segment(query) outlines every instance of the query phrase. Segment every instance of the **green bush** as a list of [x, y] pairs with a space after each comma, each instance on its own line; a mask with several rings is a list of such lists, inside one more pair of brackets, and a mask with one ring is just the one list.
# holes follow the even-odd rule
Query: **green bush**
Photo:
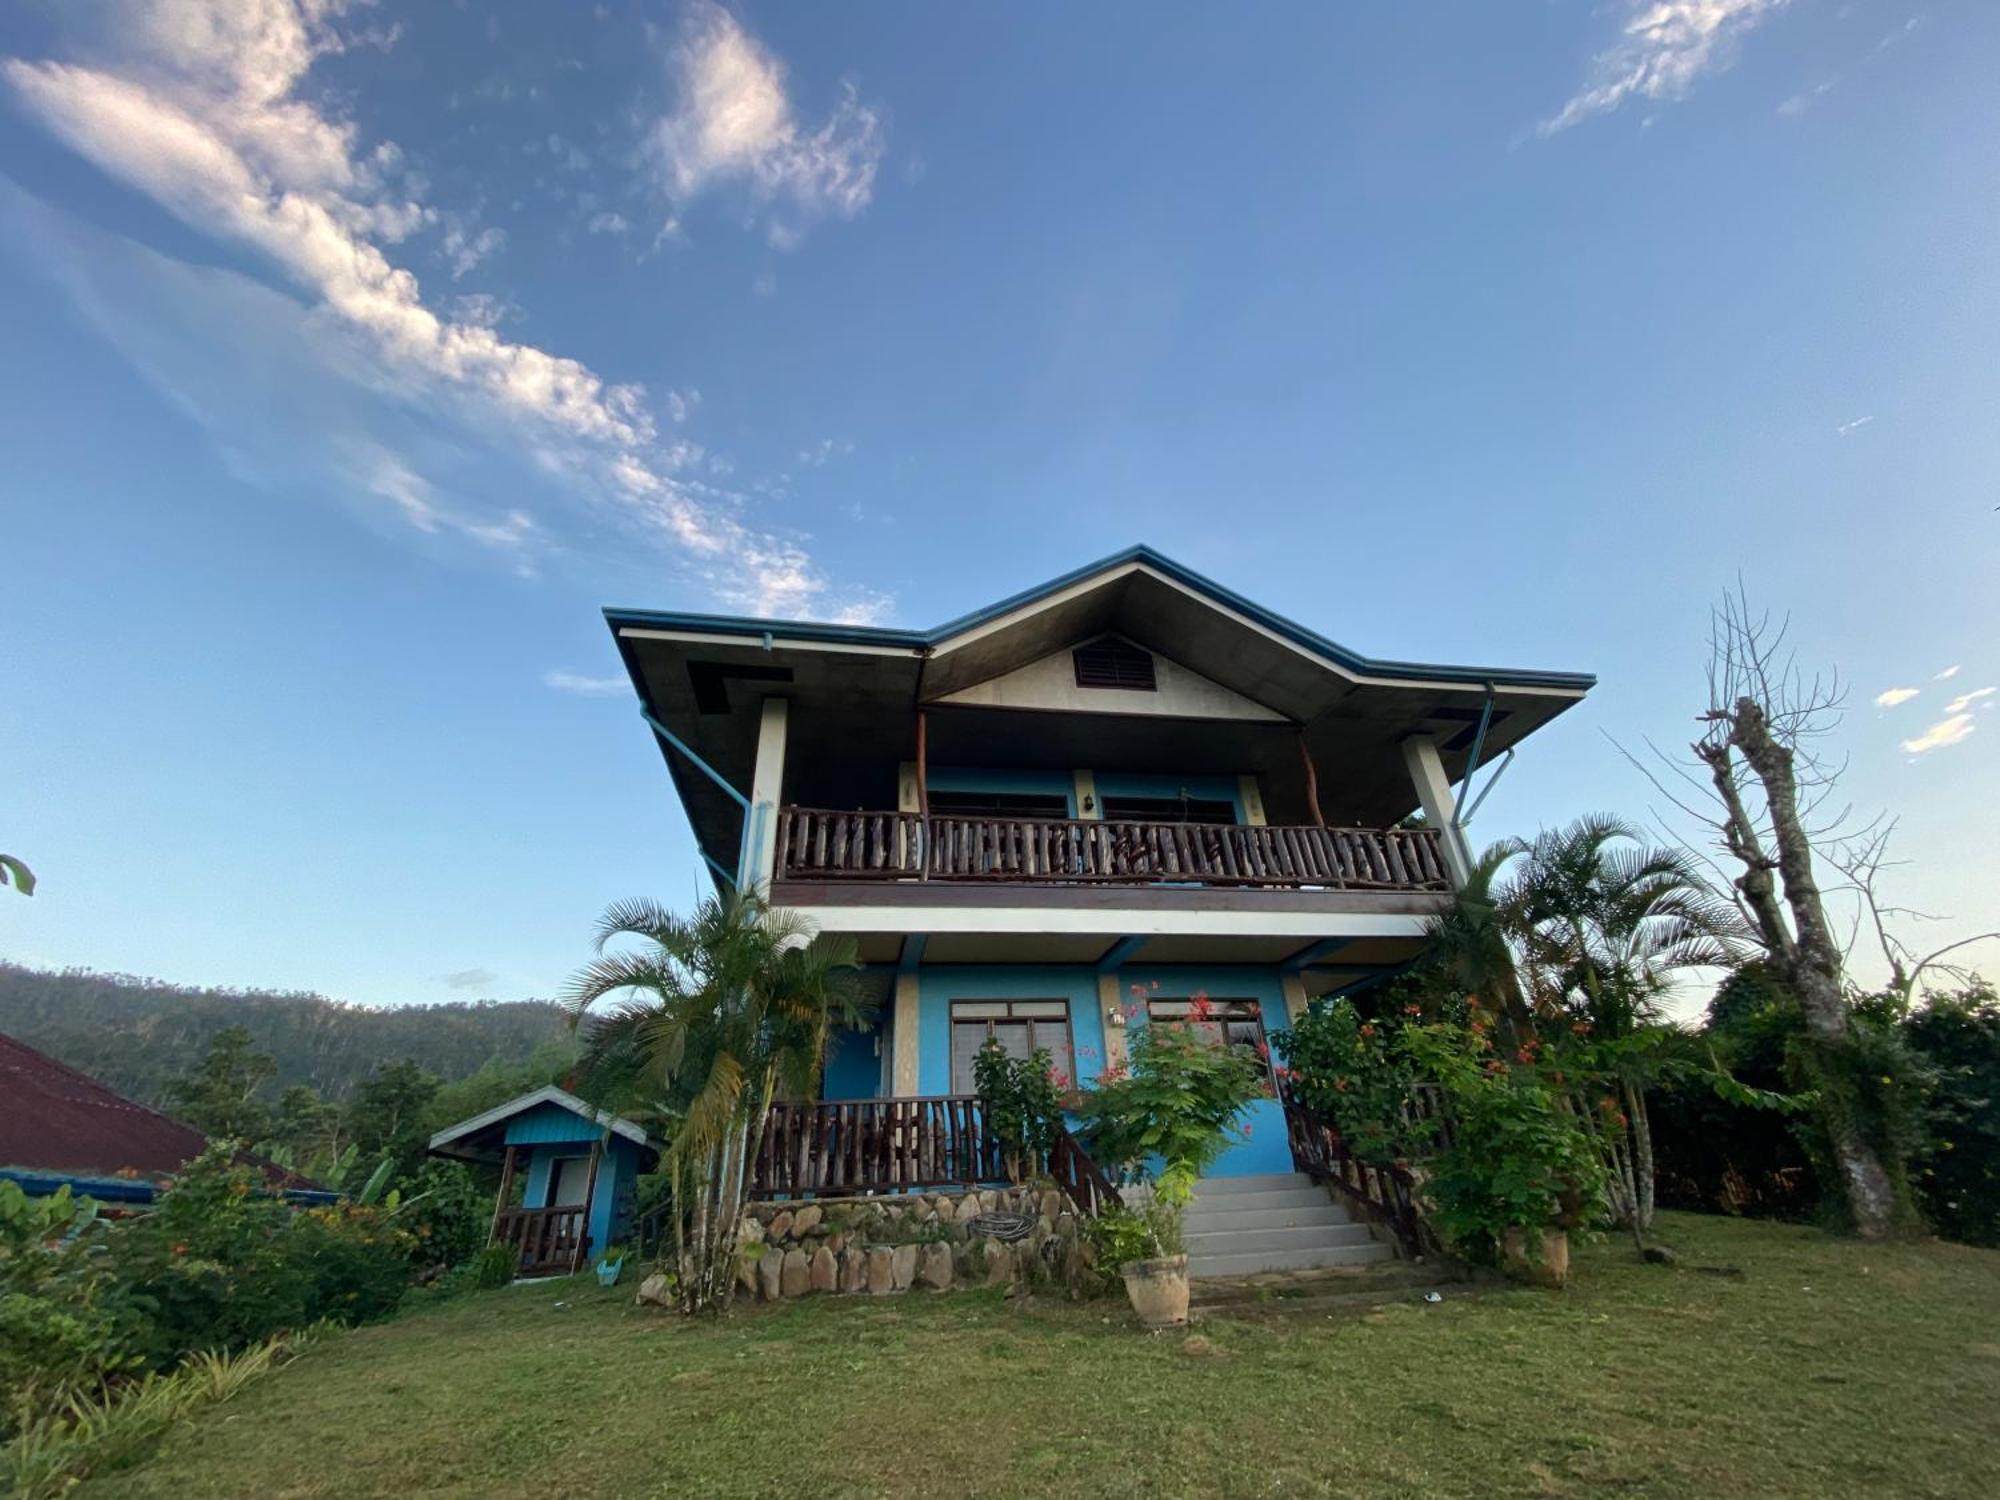
[[1364, 1018], [1351, 1002], [1343, 999], [1319, 1006], [1298, 1019], [1292, 1028], [1273, 1034], [1272, 1043], [1287, 1064], [1282, 1076], [1290, 1094], [1336, 1128], [1351, 1151], [1364, 1162], [1386, 1164], [1413, 1156], [1432, 1131], [1431, 1123], [1413, 1121], [1408, 1106], [1418, 1074], [1397, 1042], [1398, 1024]]
[[1050, 1052], [1039, 1048], [1026, 1058], [1013, 1058], [990, 1036], [974, 1059], [975, 1084], [986, 1129], [1001, 1151], [1008, 1180], [1018, 1183], [1043, 1170], [1060, 1121], [1058, 1085]]
[[142, 1359], [135, 1345], [134, 1309], [98, 1249], [101, 1238], [94, 1202], [74, 1199], [67, 1187], [47, 1198], [30, 1198], [16, 1183], [0, 1180], [0, 1438], [12, 1433], [28, 1416], [137, 1368]]
[[1926, 1063], [1931, 1075], [1927, 1131], [1912, 1162], [1912, 1181], [1924, 1210], [1940, 1236], [1978, 1245], [2000, 1246], [2000, 1004], [1990, 986], [1978, 985], [1962, 991], [1928, 995], [1926, 1005], [1910, 1016], [1903, 1027], [1911, 1049]]
[[112, 1266], [144, 1317], [138, 1342], [150, 1365], [161, 1369], [194, 1349], [237, 1349], [326, 1317], [347, 1324], [385, 1315], [393, 1309], [409, 1279], [411, 1242], [380, 1209], [348, 1204], [297, 1212], [269, 1194], [257, 1173], [233, 1163], [231, 1145], [216, 1144], [184, 1169], [151, 1212], [121, 1227], [106, 1240]]
[[1490, 1029], [1477, 1019], [1463, 1028], [1445, 1023], [1403, 1028], [1400, 1042], [1413, 1069], [1443, 1086], [1452, 1119], [1452, 1139], [1446, 1150], [1429, 1161], [1424, 1190], [1432, 1205], [1431, 1223], [1452, 1247], [1469, 1259], [1490, 1262], [1498, 1258], [1507, 1230], [1521, 1230], [1532, 1245], [1543, 1229], [1577, 1227], [1602, 1192], [1604, 1167], [1596, 1150], [1531, 1056], [1513, 1065], [1494, 1057]]
[[1140, 1176], [1160, 1165], [1185, 1168], [1191, 1176], [1200, 1176], [1233, 1141], [1244, 1138], [1239, 1120], [1245, 1106], [1265, 1092], [1266, 1080], [1258, 1060], [1242, 1048], [1220, 1045], [1197, 1030], [1205, 1018], [1206, 998], [1196, 995], [1189, 1021], [1153, 1020], [1128, 1031], [1128, 1069], [1106, 1069], [1078, 1105], [1079, 1135], [1097, 1163]]
[[481, 1189], [470, 1169], [463, 1164], [433, 1159], [425, 1163], [401, 1189], [392, 1216], [395, 1227], [410, 1237], [412, 1268], [420, 1273], [457, 1265], [479, 1252], [491, 1222], [493, 1195]]

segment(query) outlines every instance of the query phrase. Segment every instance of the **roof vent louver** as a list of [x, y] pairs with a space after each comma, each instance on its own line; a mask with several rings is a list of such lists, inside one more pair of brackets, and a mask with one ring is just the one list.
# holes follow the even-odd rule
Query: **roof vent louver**
[[1076, 648], [1072, 653], [1077, 687], [1088, 688], [1156, 691], [1155, 661], [1150, 653], [1119, 639], [1107, 637]]

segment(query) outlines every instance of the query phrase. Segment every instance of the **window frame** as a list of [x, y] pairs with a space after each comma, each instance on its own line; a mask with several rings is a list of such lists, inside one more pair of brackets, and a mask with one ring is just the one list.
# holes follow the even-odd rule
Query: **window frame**
[[[949, 1002], [948, 1019], [948, 1059], [952, 1072], [949, 1091], [954, 1095], [968, 1095], [976, 1092], [969, 1077], [964, 1088], [957, 1086], [957, 1035], [959, 1026], [985, 1026], [985, 1036], [991, 1039], [995, 1022], [1027, 1025], [1029, 1056], [1037, 1049], [1036, 1022], [1062, 1025], [1066, 1037], [1061, 1053], [1049, 1048], [1055, 1068], [1074, 1088], [1076, 1081], [1076, 1047], [1072, 1001], [1065, 997], [1042, 996], [1019, 998], [955, 998]], [[1060, 1007], [1060, 1014], [1015, 1014], [1015, 1006]], [[977, 1007], [987, 1013], [961, 1015], [961, 1007]]]

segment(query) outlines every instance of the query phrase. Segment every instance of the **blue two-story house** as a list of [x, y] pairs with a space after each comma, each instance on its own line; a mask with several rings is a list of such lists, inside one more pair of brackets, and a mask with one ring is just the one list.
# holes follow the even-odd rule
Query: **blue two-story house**
[[[926, 631], [623, 609], [605, 614], [703, 855], [718, 879], [854, 939], [882, 1001], [874, 1031], [841, 1037], [824, 1067], [823, 1098], [837, 1102], [970, 1095], [972, 1058], [989, 1036], [1018, 1054], [1044, 1046], [1080, 1085], [1123, 1057], [1128, 1032], [1207, 996], [1217, 1040], [1254, 1047], [1317, 998], [1377, 982], [1413, 959], [1470, 865], [1457, 788], [1583, 697], [1594, 679], [1574, 673], [1404, 662], [1367, 658], [1140, 546]], [[1249, 1139], [1222, 1159], [1220, 1175], [1291, 1171], [1276, 1102], [1253, 1108]]]

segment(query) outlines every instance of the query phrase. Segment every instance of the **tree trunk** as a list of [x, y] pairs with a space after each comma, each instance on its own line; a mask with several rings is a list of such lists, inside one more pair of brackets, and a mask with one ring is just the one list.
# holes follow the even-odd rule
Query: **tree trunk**
[[[1763, 786], [1785, 901], [1791, 916], [1793, 937], [1774, 952], [1799, 1003], [1808, 1033], [1820, 1044], [1838, 1048], [1847, 1042], [1850, 1018], [1842, 988], [1842, 958], [1817, 885], [1810, 838], [1800, 815], [1793, 752], [1772, 730], [1764, 707], [1751, 697], [1739, 697], [1730, 713], [1727, 743], [1714, 748], [1726, 761], [1718, 766], [1716, 754], [1705, 754], [1728, 804], [1735, 791], [1733, 770], [1726, 765], [1727, 746], [1735, 746]], [[1865, 1238], [1879, 1238], [1891, 1233], [1905, 1216], [1900, 1196], [1877, 1151], [1842, 1112], [1827, 1111], [1824, 1121], [1856, 1232]], [[1757, 901], [1770, 902], [1769, 865], [1751, 830], [1745, 844], [1758, 855], [1739, 884], [1763, 928], [1767, 914]], [[1731, 823], [1736, 825], [1741, 809], [1740, 797], [1728, 808]], [[1745, 816], [1737, 833], [1751, 829]]]
[[1628, 1082], [1625, 1089], [1633, 1147], [1634, 1175], [1634, 1229], [1640, 1235], [1651, 1233], [1655, 1204], [1655, 1168], [1649, 1118], [1644, 1091]]

